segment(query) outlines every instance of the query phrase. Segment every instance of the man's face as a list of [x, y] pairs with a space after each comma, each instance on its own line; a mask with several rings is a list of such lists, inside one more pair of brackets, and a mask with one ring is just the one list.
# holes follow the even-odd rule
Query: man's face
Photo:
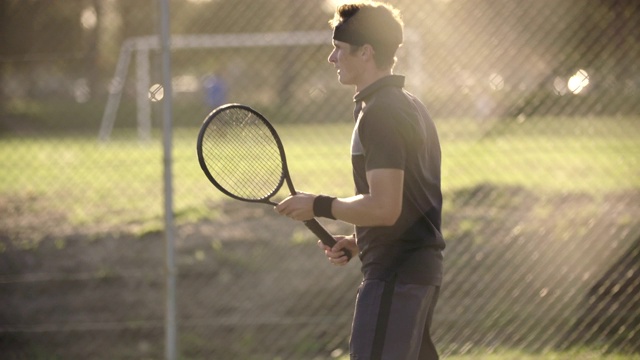
[[350, 44], [343, 42], [334, 40], [333, 42], [334, 48], [329, 57], [328, 60], [337, 70], [339, 82], [344, 85], [358, 85], [361, 80], [362, 74], [362, 61], [357, 52], [352, 53]]

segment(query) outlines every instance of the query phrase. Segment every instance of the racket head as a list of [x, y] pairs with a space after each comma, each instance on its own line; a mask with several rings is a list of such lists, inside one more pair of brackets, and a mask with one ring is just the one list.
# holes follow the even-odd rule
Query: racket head
[[228, 104], [217, 108], [208, 115], [201, 126], [197, 142], [197, 152], [199, 163], [203, 171], [212, 184], [225, 194], [235, 199], [244, 201], [265, 203], [275, 205], [270, 199], [279, 191], [288, 177], [288, 173], [283, 145], [275, 129], [263, 115], [248, 106], [240, 104]]

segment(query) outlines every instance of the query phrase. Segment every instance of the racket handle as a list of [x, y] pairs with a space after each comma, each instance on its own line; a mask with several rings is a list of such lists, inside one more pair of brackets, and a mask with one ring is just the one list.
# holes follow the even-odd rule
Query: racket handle
[[[303, 221], [307, 228], [312, 232], [320, 239], [322, 243], [332, 248], [336, 243], [334, 237], [315, 219], [310, 219], [312, 220]], [[343, 249], [344, 254], [351, 260], [352, 255], [349, 250]]]

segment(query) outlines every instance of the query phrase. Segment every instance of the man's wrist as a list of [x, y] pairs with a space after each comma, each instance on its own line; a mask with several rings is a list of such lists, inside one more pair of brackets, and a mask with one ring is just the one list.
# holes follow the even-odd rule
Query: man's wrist
[[332, 203], [337, 198], [333, 197], [324, 195], [319, 195], [314, 198], [313, 206], [313, 210], [314, 216], [319, 217], [323, 217], [336, 220], [332, 213]]

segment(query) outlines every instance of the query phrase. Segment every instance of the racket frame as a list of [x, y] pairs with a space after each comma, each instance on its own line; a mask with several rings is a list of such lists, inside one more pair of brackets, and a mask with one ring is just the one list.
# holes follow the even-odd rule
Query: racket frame
[[[246, 105], [232, 103], [220, 106], [211, 112], [204, 121], [199, 132], [197, 143], [197, 153], [200, 166], [208, 179], [219, 190], [229, 197], [246, 202], [262, 203], [272, 205], [278, 205], [269, 199], [279, 192], [285, 182], [286, 182], [291, 194], [295, 195], [296, 193], [289, 175], [284, 147], [280, 138], [272, 124], [260, 113]], [[214, 121], [217, 116], [223, 112], [232, 110], [237, 109], [249, 112], [260, 120], [267, 128], [271, 134], [277, 146], [281, 161], [281, 174], [277, 185], [272, 189], [270, 193], [262, 197], [254, 199], [239, 196], [229, 191], [216, 180], [209, 170], [202, 150], [205, 134], [210, 124]]]
[[[262, 203], [274, 206], [278, 204], [269, 199], [280, 191], [285, 182], [291, 195], [297, 194], [289, 173], [284, 147], [280, 138], [277, 132], [271, 123], [260, 113], [247, 105], [231, 103], [219, 107], [213, 110], [205, 119], [200, 129], [197, 142], [197, 153], [200, 166], [208, 179], [216, 188], [226, 195], [237, 200], [254, 203]], [[220, 113], [236, 109], [249, 112], [258, 118], [267, 127], [276, 143], [281, 160], [281, 175], [277, 185], [270, 193], [260, 198], [255, 199], [245, 198], [232, 193], [223, 187], [210, 172], [203, 154], [203, 145], [205, 134], [209, 126]], [[334, 246], [336, 242], [333, 236], [314, 218], [302, 222], [311, 231], [326, 245], [330, 247]], [[351, 259], [351, 254], [347, 249], [343, 249], [346, 256]]]

